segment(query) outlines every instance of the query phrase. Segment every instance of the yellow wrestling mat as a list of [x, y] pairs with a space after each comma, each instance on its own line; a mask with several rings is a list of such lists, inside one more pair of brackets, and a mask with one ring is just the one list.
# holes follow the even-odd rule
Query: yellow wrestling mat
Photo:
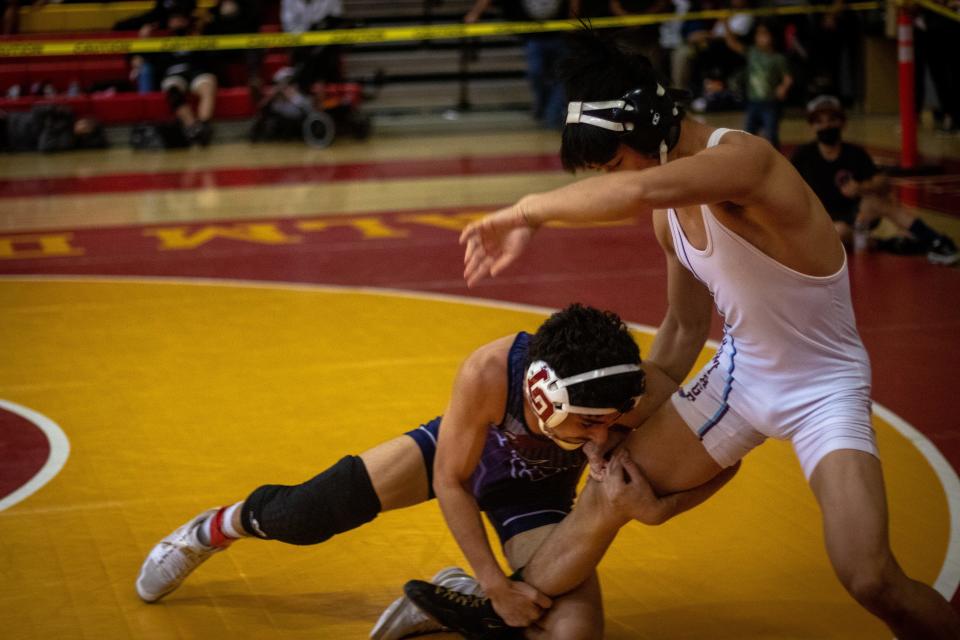
[[[275, 542], [242, 541], [202, 566], [179, 590], [157, 605], [142, 604], [133, 588], [141, 560], [156, 541], [205, 508], [244, 499], [260, 483], [301, 483], [348, 453], [357, 453], [434, 417], [444, 408], [455, 369], [472, 348], [520, 329], [534, 331], [547, 311], [513, 305], [370, 290], [207, 281], [12, 278], [0, 280], [3, 327], [0, 339], [0, 399], [39, 412], [61, 428], [71, 448], [64, 467], [46, 485], [0, 513], [0, 635], [5, 638], [246, 638], [361, 639], [408, 578], [426, 578], [445, 565], [465, 563], [434, 503], [383, 515], [371, 524], [315, 547], [294, 547]], [[624, 529], [601, 566], [609, 639], [888, 638], [890, 633], [852, 601], [835, 580], [822, 546], [818, 511], [788, 444], [770, 441], [748, 457], [738, 478], [709, 503], [657, 529], [633, 524]], [[942, 482], [921, 451], [886, 422], [875, 419], [888, 487], [894, 550], [910, 575], [931, 584], [940, 576], [949, 541], [950, 517]], [[636, 332], [645, 353], [652, 337], [649, 330]]]

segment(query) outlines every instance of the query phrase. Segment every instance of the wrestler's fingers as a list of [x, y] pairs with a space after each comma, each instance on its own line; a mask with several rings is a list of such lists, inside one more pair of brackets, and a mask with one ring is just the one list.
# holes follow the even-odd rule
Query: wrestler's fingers
[[467, 244], [470, 239], [476, 236], [477, 232], [477, 228], [480, 221], [474, 221], [466, 225], [462, 231], [459, 237], [459, 243], [462, 245]]
[[625, 456], [624, 450], [620, 449], [614, 453], [610, 460], [607, 462], [605, 482], [610, 482], [623, 485], [624, 481], [623, 460]]
[[482, 263], [485, 257], [482, 251], [471, 251], [465, 258], [465, 270], [472, 271], [476, 270]]
[[465, 271], [464, 277], [465, 277], [468, 287], [471, 287], [484, 278], [489, 275], [491, 260], [490, 258], [483, 258], [485, 259], [478, 260], [469, 271]]

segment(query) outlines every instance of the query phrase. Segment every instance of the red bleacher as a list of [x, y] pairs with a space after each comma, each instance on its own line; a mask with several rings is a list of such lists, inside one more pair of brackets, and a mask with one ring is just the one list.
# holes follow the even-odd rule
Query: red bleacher
[[[123, 124], [170, 119], [172, 115], [163, 94], [159, 92], [140, 94], [131, 92], [86, 96], [25, 97], [0, 99], [0, 109], [11, 111], [25, 111], [38, 104], [61, 104], [71, 107], [78, 116], [92, 116], [107, 124]], [[230, 87], [218, 90], [214, 117], [222, 119], [238, 119], [250, 117], [254, 114], [254, 107], [247, 87]]]
[[[90, 55], [0, 58], [0, 109], [11, 111], [27, 110], [35, 104], [52, 102], [69, 105], [80, 115], [94, 116], [107, 124], [117, 124], [166, 119], [172, 116], [161, 93], [108, 92], [69, 97], [64, 95], [73, 84], [85, 91], [94, 85], [126, 81], [129, 74], [129, 65], [126, 56], [121, 55]], [[226, 74], [229, 86], [218, 89], [215, 117], [227, 119], [247, 118], [253, 115], [254, 109], [246, 86], [247, 70], [241, 62], [229, 67]], [[133, 37], [135, 33], [102, 32], [98, 33], [65, 33], [9, 36], [5, 39], [24, 41], [43, 39], [69, 40], [73, 39]], [[35, 83], [50, 83], [56, 91], [57, 96], [5, 98], [8, 89], [17, 84], [25, 92]], [[277, 69], [288, 64], [288, 55], [283, 52], [269, 52], [264, 59], [261, 72], [262, 78], [269, 79]], [[273, 30], [270, 25], [263, 30]]]

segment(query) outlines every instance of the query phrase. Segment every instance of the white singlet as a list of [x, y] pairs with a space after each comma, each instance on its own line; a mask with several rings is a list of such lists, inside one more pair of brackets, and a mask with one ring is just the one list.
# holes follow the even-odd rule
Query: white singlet
[[[870, 362], [855, 326], [846, 261], [837, 273], [823, 277], [805, 275], [782, 265], [724, 226], [706, 205], [700, 206], [708, 242], [702, 252], [689, 244], [673, 208], [667, 214], [677, 259], [709, 289], [724, 321], [724, 336], [717, 354], [692, 380], [677, 391], [671, 399], [683, 419], [698, 436], [717, 463], [728, 467], [768, 437], [791, 440], [808, 480], [817, 463], [829, 452], [840, 449], [856, 449], [878, 456], [870, 416]], [[717, 129], [710, 137], [707, 148], [715, 146], [729, 129]]]

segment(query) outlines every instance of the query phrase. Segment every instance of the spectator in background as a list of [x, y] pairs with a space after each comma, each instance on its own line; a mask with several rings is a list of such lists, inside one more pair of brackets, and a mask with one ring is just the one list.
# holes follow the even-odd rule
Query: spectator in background
[[10, 35], [18, 33], [19, 21], [19, 0], [0, 0], [0, 20], [2, 20], [2, 24], [0, 24], [0, 35]]
[[[629, 27], [629, 36], [634, 50], [647, 58], [664, 77], [669, 77], [669, 60], [667, 60], [660, 42], [660, 25], [653, 24], [634, 27]], [[659, 14], [673, 12], [673, 6], [670, 0], [610, 0], [608, 4], [607, 15], [622, 16], [641, 14]], [[574, 15], [579, 15], [575, 3], [570, 3]]]
[[[679, 19], [659, 24], [659, 43], [661, 50], [661, 66], [658, 71], [664, 76], [671, 79], [672, 87], [688, 89], [690, 85], [689, 64], [684, 63], [688, 52], [682, 33], [683, 21]], [[669, 8], [679, 18], [691, 10], [691, 0], [673, 0]]]
[[[170, 24], [171, 16], [185, 16], [192, 17], [196, 9], [196, 0], [155, 0], [154, 7], [150, 11], [116, 22], [113, 27], [113, 31], [138, 31], [139, 37], [148, 37], [155, 36], [159, 32], [167, 32], [173, 30]], [[130, 66], [129, 80], [137, 87], [138, 93], [149, 93], [157, 90], [157, 78], [158, 70], [155, 64], [158, 56], [144, 56], [135, 54], [129, 58]]]
[[[694, 77], [702, 79], [702, 95], [691, 103], [692, 110], [700, 112], [742, 109], [745, 90], [745, 72], [746, 62], [741, 52], [732, 49], [728, 44], [729, 38], [734, 38], [745, 47], [753, 33], [754, 23], [754, 15], [747, 13], [736, 13], [725, 19], [715, 21], [701, 51], [697, 55], [693, 62]], [[748, 9], [750, 5], [749, 0], [731, 0], [731, 9]]]
[[138, 31], [141, 37], [148, 37], [157, 31], [162, 31], [170, 28], [168, 22], [171, 15], [187, 15], [192, 16], [196, 8], [196, 0], [155, 0], [154, 6], [150, 11], [116, 22], [113, 27], [113, 31]]
[[35, 151], [50, 152], [82, 149], [105, 148], [107, 143], [102, 125], [93, 118], [76, 118], [74, 113], [70, 108], [60, 105], [46, 104], [35, 106], [28, 112], [5, 112], [0, 109], [0, 151], [23, 152]]
[[[343, 0], [281, 0], [281, 23], [284, 32], [294, 34], [335, 28], [341, 23], [343, 15]], [[339, 46], [321, 46], [317, 47], [295, 47], [291, 56], [291, 64], [295, 70], [297, 83], [301, 92], [308, 95], [316, 93], [314, 84], [325, 82], [336, 82], [341, 79]]]
[[[204, 19], [202, 30], [203, 35], [214, 35], [256, 33], [260, 30], [262, 14], [260, 0], [217, 0]], [[209, 58], [211, 66], [222, 81], [229, 78], [228, 68], [233, 64], [242, 63], [245, 67], [246, 83], [250, 90], [252, 101], [256, 104], [262, 96], [260, 74], [264, 53], [264, 49], [250, 49], [221, 51], [210, 54]]]
[[781, 103], [786, 100], [793, 81], [785, 56], [777, 51], [775, 36], [771, 23], [764, 21], [758, 21], [754, 30], [753, 45], [748, 47], [741, 42], [730, 28], [725, 30], [726, 43], [730, 49], [746, 57], [747, 64], [746, 87], [746, 116], [744, 129], [751, 134], [761, 133], [774, 147], [779, 148], [779, 128], [781, 112]]
[[808, 95], [830, 94], [839, 96], [845, 104], [851, 104], [858, 90], [857, 83], [853, 78], [856, 61], [859, 56], [858, 21], [855, 13], [847, 10], [846, 0], [810, 0], [813, 6], [828, 9], [808, 15], [808, 32], [803, 36], [808, 69], [811, 76], [808, 81], [809, 89], [816, 92]]
[[798, 147], [792, 156], [792, 162], [822, 203], [834, 222], [841, 239], [847, 247], [860, 250], [866, 247], [868, 233], [884, 218], [890, 220], [902, 233], [907, 232], [928, 254], [928, 259], [934, 263], [948, 265], [956, 263], [959, 258], [955, 244], [950, 238], [933, 230], [914, 214], [900, 208], [894, 198], [888, 179], [880, 174], [872, 159], [863, 147], [842, 141], [841, 135], [846, 119], [841, 102], [834, 96], [818, 96], [807, 105], [807, 117], [817, 140]]
[[[533, 116], [545, 127], [558, 130], [563, 126], [566, 109], [565, 93], [557, 72], [558, 62], [567, 54], [563, 34], [554, 32], [532, 34], [523, 37], [527, 63], [527, 74], [533, 97]], [[574, 17], [567, 2], [560, 0], [505, 0], [501, 4], [503, 19], [510, 21], [541, 21], [566, 19]], [[478, 0], [464, 17], [464, 23], [475, 23], [492, 4], [492, 0]]]
[[[146, 64], [159, 71], [162, 78], [160, 86], [189, 144], [209, 145], [214, 131], [211, 122], [215, 108], [218, 83], [216, 77], [211, 71], [209, 56], [206, 52], [184, 51], [146, 55]], [[167, 26], [173, 36], [197, 35], [200, 25], [185, 5], [171, 12], [167, 19]], [[190, 94], [197, 96], [197, 106], [195, 111], [190, 101]]]
[[[957, 53], [960, 40], [960, 22], [920, 6], [917, 18], [918, 28], [915, 32], [917, 71], [917, 98], [921, 103], [918, 107], [918, 114], [922, 111], [925, 80], [924, 70], [928, 68], [940, 109], [934, 114], [935, 126], [938, 131], [946, 133], [960, 133], [960, 70], [957, 66]], [[953, 0], [952, 9], [960, 15], [960, 2]]]
[[[683, 84], [677, 84], [679, 88], [690, 91], [693, 95], [700, 96], [704, 78], [695, 75], [696, 67], [695, 62], [700, 54], [705, 50], [716, 20], [699, 17], [690, 19], [684, 20], [680, 28], [680, 33], [682, 45], [675, 55], [675, 62], [681, 67], [673, 72], [681, 77]], [[698, 12], [716, 9], [713, 0], [690, 0], [689, 12]]]
[[[0, 35], [13, 35], [19, 33], [19, 18], [21, 2], [18, 0], [0, 0]], [[29, 0], [25, 3], [31, 5], [32, 10], [37, 10], [43, 7], [49, 0]]]
[[295, 73], [292, 67], [283, 67], [274, 74], [272, 86], [268, 88], [257, 105], [257, 114], [251, 126], [250, 137], [253, 142], [273, 140], [282, 140], [303, 139], [303, 125], [314, 109], [313, 103], [307, 96], [300, 92], [295, 82]]

